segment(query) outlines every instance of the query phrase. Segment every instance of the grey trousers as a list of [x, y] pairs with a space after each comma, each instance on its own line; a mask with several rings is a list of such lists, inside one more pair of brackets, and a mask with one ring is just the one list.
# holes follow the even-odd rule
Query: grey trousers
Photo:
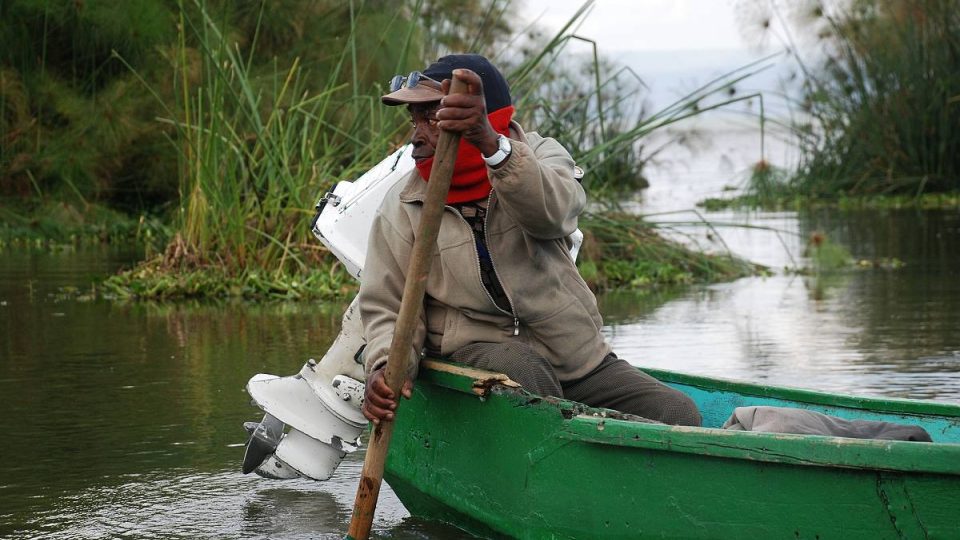
[[449, 358], [453, 361], [483, 369], [503, 373], [532, 393], [545, 396], [553, 396], [579, 402], [594, 407], [608, 408], [668, 424], [700, 426], [701, 416], [694, 402], [685, 394], [667, 386], [613, 354], [608, 355], [597, 368], [578, 380], [561, 383], [549, 362], [528, 346], [516, 343], [474, 343], [458, 350]]

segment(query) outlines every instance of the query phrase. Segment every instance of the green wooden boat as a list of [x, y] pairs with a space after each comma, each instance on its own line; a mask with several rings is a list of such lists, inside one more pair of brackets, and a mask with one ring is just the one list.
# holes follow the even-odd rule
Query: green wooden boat
[[[427, 360], [422, 369], [412, 399], [401, 404], [384, 476], [412, 515], [448, 522], [482, 537], [549, 538], [807, 538], [811, 539], [960, 538], [960, 406], [943, 403], [854, 397], [741, 383], [655, 370], [644, 370], [694, 398], [704, 415], [704, 428], [679, 427], [632, 421], [612, 411], [587, 408], [577, 403], [531, 396], [501, 375]], [[929, 432], [935, 443], [866, 440], [820, 436], [747, 432], [718, 429], [736, 407], [750, 405], [798, 407], [848, 419], [881, 420], [919, 425]]]

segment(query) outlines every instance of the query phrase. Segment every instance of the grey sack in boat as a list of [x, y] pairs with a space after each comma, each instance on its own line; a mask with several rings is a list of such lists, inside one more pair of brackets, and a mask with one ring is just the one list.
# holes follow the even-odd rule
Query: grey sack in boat
[[865, 439], [873, 439], [932, 442], [930, 435], [922, 427], [881, 421], [848, 420], [807, 410], [790, 408], [765, 406], [737, 407], [731, 416], [723, 425], [724, 429], [748, 431], [820, 435]]

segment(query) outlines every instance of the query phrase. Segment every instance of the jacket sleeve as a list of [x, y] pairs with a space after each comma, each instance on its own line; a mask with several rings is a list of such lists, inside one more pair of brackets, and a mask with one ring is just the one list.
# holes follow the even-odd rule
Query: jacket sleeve
[[[370, 373], [386, 364], [398, 317], [413, 240], [412, 228], [402, 232], [384, 217], [381, 209], [376, 215], [370, 233], [364, 267], [361, 274], [359, 305], [366, 346], [363, 353], [365, 374], [369, 377]], [[421, 307], [419, 321], [415, 330], [412, 342], [409, 377], [414, 380], [418, 371], [420, 355], [426, 333], [424, 314]]]
[[574, 177], [574, 161], [566, 150], [553, 138], [543, 138], [531, 133], [527, 143], [511, 139], [512, 153], [504, 165], [497, 169], [488, 168], [490, 179], [498, 195], [498, 201], [509, 215], [522, 227], [525, 232], [535, 238], [549, 240], [566, 237], [577, 229], [577, 218], [586, 205], [586, 194]]

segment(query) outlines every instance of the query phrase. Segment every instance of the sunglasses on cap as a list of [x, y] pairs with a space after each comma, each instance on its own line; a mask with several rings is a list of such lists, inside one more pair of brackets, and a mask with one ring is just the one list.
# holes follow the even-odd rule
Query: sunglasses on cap
[[406, 75], [395, 75], [390, 82], [390, 92], [394, 92], [402, 88], [412, 88], [422, 83], [428, 86], [439, 90], [442, 84], [419, 71], [413, 71]]

